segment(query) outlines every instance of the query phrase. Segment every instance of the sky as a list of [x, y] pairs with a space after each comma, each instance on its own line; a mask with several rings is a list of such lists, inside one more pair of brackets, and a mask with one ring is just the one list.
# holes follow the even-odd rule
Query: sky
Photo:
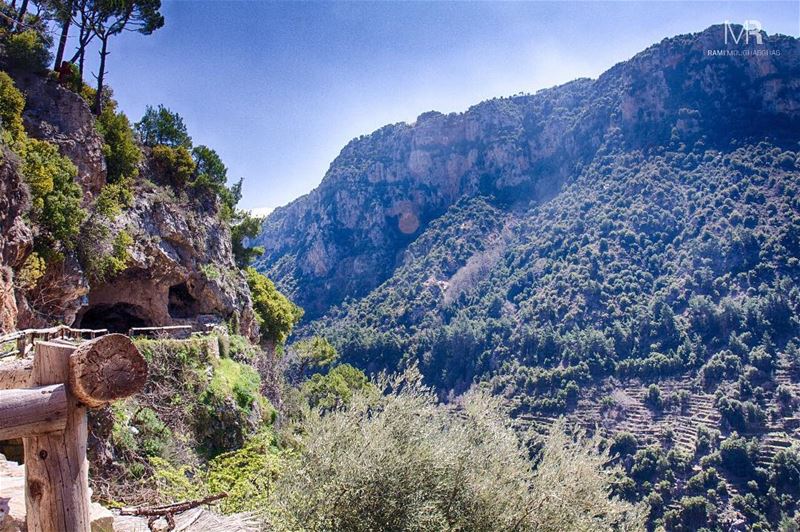
[[122, 109], [134, 122], [141, 117], [147, 105], [162, 104], [183, 116], [194, 142], [215, 148], [227, 165], [232, 180], [244, 177], [242, 207], [261, 214], [311, 191], [319, 184], [332, 161], [348, 141], [393, 122], [413, 122], [423, 111], [460, 112], [485, 99], [542, 89], [581, 77], [593, 77], [667, 36], [700, 31], [713, 24], [757, 19], [766, 32], [800, 36], [800, 0], [777, 2], [654, 2], [650, 1], [582, 2], [287, 2], [194, 0], [161, 0], [166, 25], [149, 37], [129, 32], [110, 41], [107, 78]]

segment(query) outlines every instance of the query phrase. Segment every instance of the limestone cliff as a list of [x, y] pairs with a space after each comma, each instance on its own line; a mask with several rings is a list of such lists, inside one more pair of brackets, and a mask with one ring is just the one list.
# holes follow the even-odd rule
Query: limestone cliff
[[[257, 243], [267, 249], [259, 266], [314, 319], [347, 298], [361, 298], [390, 277], [402, 261], [403, 253], [431, 223], [463, 197], [490, 196], [494, 204], [507, 211], [533, 206], [555, 195], [567, 181], [602, 153], [602, 144], [615, 136], [629, 149], [649, 150], [675, 142], [726, 145], [732, 137], [745, 138], [768, 130], [778, 137], [793, 133], [800, 110], [798, 99], [800, 56], [795, 38], [778, 35], [764, 36], [764, 46], [725, 44], [723, 26], [713, 26], [700, 33], [667, 39], [607, 71], [596, 80], [583, 79], [531, 95], [489, 100], [459, 114], [423, 113], [414, 124], [396, 123], [350, 142], [334, 160], [319, 187], [307, 195], [269, 215]], [[708, 52], [735, 52], [729, 55]]]
[[[163, 182], [146, 149], [138, 176], [133, 183], [133, 204], [111, 220], [97, 220], [96, 199], [106, 183], [106, 165], [103, 153], [103, 140], [96, 130], [94, 118], [83, 98], [49, 78], [36, 74], [11, 72], [15, 83], [25, 96], [24, 125], [28, 136], [52, 143], [78, 167], [76, 179], [83, 193], [83, 206], [89, 212], [78, 239], [93, 239], [92, 226], [101, 223], [112, 232], [125, 231], [133, 237], [124, 269], [103, 280], [90, 279], [76, 249], [66, 254], [64, 260], [48, 263], [46, 270], [35, 286], [20, 287], [15, 277], [31, 252], [36, 230], [26, 216], [31, 203], [16, 154], [4, 148], [0, 168], [0, 331], [62, 323], [124, 331], [135, 325], [201, 324], [235, 318], [248, 336], [257, 337], [257, 329], [246, 281], [234, 263], [228, 225], [220, 219], [218, 202], [205, 198], [194, 198], [159, 184]], [[104, 243], [97, 243], [99, 251], [104, 251]]]

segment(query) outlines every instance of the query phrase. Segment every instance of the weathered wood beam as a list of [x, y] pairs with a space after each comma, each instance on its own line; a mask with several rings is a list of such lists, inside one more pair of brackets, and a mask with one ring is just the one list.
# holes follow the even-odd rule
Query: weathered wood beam
[[79, 402], [91, 408], [99, 407], [111, 401], [127, 397], [139, 391], [146, 383], [148, 372], [147, 363], [129, 337], [121, 334], [108, 334], [79, 345], [69, 359], [69, 389]]
[[[31, 532], [49, 532], [64, 531], [89, 532], [91, 526], [89, 509], [90, 505], [90, 493], [88, 483], [88, 463], [86, 455], [86, 447], [88, 434], [86, 409], [68, 392], [66, 425], [63, 431], [24, 438], [24, 453], [26, 470], [26, 488], [27, 530]], [[68, 382], [69, 377], [69, 359], [76, 348], [58, 343], [40, 342], [36, 345], [36, 351], [30, 385], [39, 386]]]
[[60, 384], [27, 389], [17, 389], [0, 391], [0, 440], [14, 439], [57, 431], [62, 431], [66, 428], [67, 405], [67, 396], [65, 386]]
[[6, 390], [27, 387], [32, 370], [33, 364], [33, 359], [13, 359], [0, 364], [0, 390]]

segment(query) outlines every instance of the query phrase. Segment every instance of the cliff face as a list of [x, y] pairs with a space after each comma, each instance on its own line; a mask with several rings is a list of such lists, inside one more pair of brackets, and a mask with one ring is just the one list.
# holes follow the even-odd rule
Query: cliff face
[[138, 176], [133, 185], [133, 204], [111, 220], [98, 221], [95, 202], [107, 179], [102, 137], [97, 133], [89, 107], [81, 97], [50, 80], [34, 74], [13, 74], [15, 84], [25, 95], [24, 124], [28, 136], [53, 143], [78, 169], [76, 180], [83, 191], [83, 204], [89, 213], [78, 240], [94, 238], [90, 228], [100, 223], [111, 233], [126, 232], [134, 239], [127, 252], [128, 259], [124, 269], [109, 279], [89, 280], [75, 251], [67, 253], [63, 261], [52, 261], [35, 287], [20, 288], [15, 278], [31, 252], [35, 230], [24, 216], [30, 207], [29, 196], [15, 155], [5, 149], [0, 164], [0, 258], [0, 327], [3, 331], [61, 323], [125, 331], [132, 326], [216, 322], [236, 316], [245, 334], [255, 338], [257, 331], [246, 281], [235, 265], [227, 225], [218, 217], [218, 207], [214, 201], [195, 201], [164, 186], [153, 184], [164, 181], [149, 160], [147, 149]]
[[[349, 143], [335, 159], [317, 190], [275, 211], [266, 220], [258, 243], [267, 249], [258, 266], [314, 319], [349, 297], [361, 297], [390, 277], [399, 265], [405, 248], [459, 199], [480, 196], [490, 197], [495, 205], [509, 212], [546, 201], [593, 159], [610, 136], [617, 136], [627, 149], [652, 149], [677, 141], [690, 145], [701, 140], [709, 145], [725, 145], [734, 137], [743, 138], [768, 131], [781, 138], [792, 134], [799, 114], [798, 41], [786, 36], [765, 36], [765, 46], [749, 46], [761, 54], [742, 56], [743, 46], [724, 43], [724, 26], [714, 26], [701, 33], [667, 39], [609, 70], [596, 80], [580, 80], [532, 95], [486, 101], [460, 114], [425, 113], [413, 124], [393, 124]], [[728, 50], [739, 55], [715, 54], [708, 51]]]
[[246, 334], [256, 337], [257, 331], [246, 281], [234, 263], [228, 229], [216, 218], [216, 213], [200, 209], [169, 194], [165, 189], [142, 181], [135, 190], [134, 204], [112, 222], [111, 232], [126, 231], [133, 239], [128, 266], [124, 271], [89, 291], [87, 304], [80, 310], [77, 321], [82, 327], [124, 330], [132, 326], [150, 326], [204, 322], [213, 323], [236, 314]]

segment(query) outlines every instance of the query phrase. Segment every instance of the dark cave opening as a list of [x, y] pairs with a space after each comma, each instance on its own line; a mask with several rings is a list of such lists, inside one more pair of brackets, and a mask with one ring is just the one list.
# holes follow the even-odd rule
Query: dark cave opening
[[181, 319], [192, 318], [197, 315], [197, 301], [190, 293], [186, 283], [182, 283], [171, 286], [169, 290], [168, 309], [169, 315], [174, 319]]
[[111, 332], [122, 333], [128, 333], [129, 329], [135, 327], [145, 327], [153, 325], [143, 315], [143, 313], [139, 307], [123, 303], [118, 303], [113, 305], [98, 305], [90, 307], [82, 316], [79, 320], [79, 327], [89, 329], [107, 329]]

